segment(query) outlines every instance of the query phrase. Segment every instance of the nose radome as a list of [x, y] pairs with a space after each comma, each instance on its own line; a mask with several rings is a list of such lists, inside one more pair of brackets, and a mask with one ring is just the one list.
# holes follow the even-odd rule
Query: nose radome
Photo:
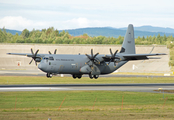
[[41, 62], [38, 66], [39, 69], [45, 72], [46, 72], [46, 65], [45, 64]]
[[42, 69], [42, 65], [40, 63], [38, 66], [39, 69]]

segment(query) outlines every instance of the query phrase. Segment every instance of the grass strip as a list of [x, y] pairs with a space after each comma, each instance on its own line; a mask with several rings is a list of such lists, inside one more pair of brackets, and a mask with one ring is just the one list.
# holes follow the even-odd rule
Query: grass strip
[[[165, 99], [163, 99], [163, 94], [157, 93], [149, 93], [131, 92], [109, 91], [46, 91], [44, 92], [0, 92], [0, 119], [41, 119], [47, 119], [50, 117], [56, 119], [141, 119], [139, 118], [146, 119], [174, 119], [173, 109], [174, 111], [174, 94], [164, 94]], [[122, 105], [122, 99], [124, 95], [123, 106], [123, 110], [121, 109]], [[64, 101], [59, 111], [58, 109], [61, 104], [63, 99]], [[163, 105], [165, 101], [165, 106]], [[94, 105], [95, 100], [95, 107]]]
[[86, 84], [92, 83], [90, 84], [109, 83], [174, 83], [174, 77], [105, 77], [101, 77], [97, 79], [91, 79], [87, 77], [84, 77], [80, 79], [74, 79], [71, 77], [57, 77], [49, 78], [37, 76], [1, 76], [0, 79], [0, 83], [1, 85], [16, 84], [83, 84], [88, 83]]

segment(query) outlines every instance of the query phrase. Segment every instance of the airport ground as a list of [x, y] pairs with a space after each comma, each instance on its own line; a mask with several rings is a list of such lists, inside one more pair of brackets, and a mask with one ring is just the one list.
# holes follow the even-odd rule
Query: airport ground
[[15, 120], [34, 119], [41, 120], [50, 118], [53, 120], [59, 119], [70, 120], [68, 119], [75, 120], [88, 119], [90, 120], [97, 119], [103, 119], [101, 120], [109, 119], [113, 120], [118, 119], [170, 119], [168, 120], [174, 119], [174, 113], [173, 115], [174, 105], [174, 98], [173, 94], [164, 94], [164, 99], [162, 93], [152, 93], [132, 92], [110, 91], [44, 91], [30, 92], [0, 92], [1, 97], [0, 100], [0, 119], [11, 119]]
[[[149, 119], [174, 119], [174, 113], [173, 115], [174, 105], [174, 90], [173, 77], [111, 77], [113, 76], [102, 77], [98, 79], [92, 79], [85, 77], [81, 79], [74, 79], [71, 77], [61, 77], [59, 76], [51, 78], [47, 78], [44, 76], [37, 76], [33, 75], [25, 76], [4, 76], [4, 75], [0, 77], [1, 90], [5, 85], [5, 88], [12, 86], [13, 90], [7, 91], [0, 91], [0, 119], [14, 119], [12, 120], [34, 119], [41, 120], [51, 118], [51, 120], [62, 119], [67, 120], [72, 119], [76, 120], [79, 119], [91, 119], [89, 120], [98, 119], [104, 120], [107, 119]], [[62, 84], [66, 85], [68, 84], [75, 85], [84, 84], [79, 87], [70, 87], [64, 86], [60, 87]], [[27, 91], [25, 87], [29, 84], [31, 84], [27, 87], [32, 88], [32, 85], [37, 85], [33, 87], [36, 87]], [[16, 83], [18, 88], [21, 87], [21, 90], [14, 90]], [[101, 86], [101, 84], [105, 84], [107, 82], [108, 86]], [[43, 85], [48, 88], [39, 88]], [[90, 86], [83, 86], [85, 84], [87, 84]], [[58, 88], [57, 90], [54, 88]]]

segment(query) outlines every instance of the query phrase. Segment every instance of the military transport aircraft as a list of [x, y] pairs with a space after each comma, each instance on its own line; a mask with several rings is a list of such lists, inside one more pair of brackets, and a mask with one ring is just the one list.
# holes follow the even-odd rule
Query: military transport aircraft
[[132, 24], [129, 24], [123, 43], [120, 51], [119, 54], [117, 49], [114, 54], [110, 48], [110, 55], [101, 55], [98, 53], [94, 54], [92, 48], [91, 51], [91, 55], [86, 54], [84, 55], [76, 55], [60, 54], [56, 54], [56, 49], [53, 55], [49, 50], [49, 54], [38, 54], [39, 49], [34, 53], [32, 49], [30, 54], [22, 53], [8, 53], [6, 54], [13, 55], [21, 55], [29, 57], [33, 58], [32, 59], [29, 64], [31, 64], [34, 59], [36, 66], [38, 61], [41, 63], [37, 66], [41, 71], [45, 72], [47, 77], [50, 78], [55, 74], [71, 74], [74, 79], [77, 78], [81, 78], [83, 74], [88, 74], [91, 79], [95, 78], [96, 80], [99, 76], [100, 75], [109, 74], [113, 72], [118, 69], [129, 61], [135, 60], [139, 60], [154, 59], [147, 56], [167, 55], [163, 53], [149, 54], [136, 54], [135, 50], [134, 29]]

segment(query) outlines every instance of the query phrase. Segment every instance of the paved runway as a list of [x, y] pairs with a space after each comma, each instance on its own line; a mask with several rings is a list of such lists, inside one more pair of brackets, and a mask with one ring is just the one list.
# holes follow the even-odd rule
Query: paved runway
[[15, 91], [67, 91], [84, 90], [101, 90], [118, 91], [126, 91], [143, 92], [147, 92], [160, 93], [160, 91], [153, 91], [156, 90], [160, 90], [158, 89], [167, 90], [174, 90], [174, 84], [53, 84], [49, 85], [0, 85], [0, 92]]

